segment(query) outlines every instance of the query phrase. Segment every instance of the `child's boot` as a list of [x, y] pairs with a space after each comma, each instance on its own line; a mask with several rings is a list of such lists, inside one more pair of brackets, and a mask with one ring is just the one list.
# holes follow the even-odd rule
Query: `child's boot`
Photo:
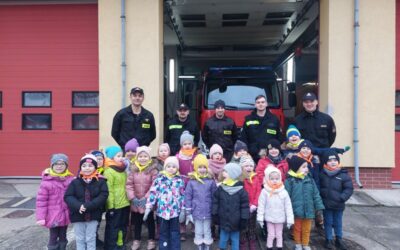
[[147, 250], [151, 250], [156, 249], [156, 242], [153, 240], [148, 240], [147, 245]]
[[134, 240], [132, 246], [131, 250], [132, 248], [132, 250], [136, 250], [140, 249], [140, 244], [142, 243], [138, 240]]
[[203, 248], [204, 244], [199, 244], [201, 245], [197, 245], [198, 249], [199, 250], [203, 250]]
[[311, 247], [309, 246], [302, 246], [302, 249], [305, 250], [311, 250]]
[[246, 243], [249, 243], [245, 240], [240, 240], [240, 244], [239, 248], [242, 249], [247, 249], [247, 245], [249, 245]]
[[328, 249], [333, 249], [334, 247], [333, 241], [331, 240], [326, 239], [324, 245], [325, 248]]
[[204, 244], [204, 246], [203, 250], [210, 250], [210, 245], [208, 245]]
[[256, 250], [256, 241], [254, 240], [250, 240], [249, 243], [249, 250]]
[[338, 249], [343, 250], [347, 250], [347, 249], [342, 239], [338, 238], [335, 240], [335, 244]]
[[65, 241], [60, 241], [59, 244], [59, 248], [57, 249], [62, 250], [66, 250], [67, 244], [69, 242]]
[[301, 244], [295, 244], [295, 250], [302, 250], [303, 249]]
[[47, 248], [49, 250], [58, 250], [59, 248], [59, 244], [57, 243], [54, 245], [48, 245]]

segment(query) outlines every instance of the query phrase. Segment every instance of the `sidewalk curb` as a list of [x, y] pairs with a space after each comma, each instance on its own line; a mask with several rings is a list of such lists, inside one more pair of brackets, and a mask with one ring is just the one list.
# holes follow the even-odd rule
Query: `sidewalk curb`
[[366, 249], [383, 250], [391, 249], [375, 241], [356, 234], [345, 231], [343, 231], [344, 238], [346, 238], [350, 240], [355, 242], [360, 245]]

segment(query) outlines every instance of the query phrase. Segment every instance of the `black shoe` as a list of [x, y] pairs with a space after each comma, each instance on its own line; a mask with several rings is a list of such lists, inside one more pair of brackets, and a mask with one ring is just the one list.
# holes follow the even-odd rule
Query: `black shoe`
[[96, 247], [104, 247], [104, 242], [102, 241], [98, 238], [96, 238]]
[[325, 247], [327, 249], [333, 249], [334, 247], [333, 240], [325, 240], [324, 248]]
[[338, 238], [338, 239], [335, 240], [335, 245], [338, 249], [343, 250], [347, 250], [347, 249], [343, 241], [343, 240]]

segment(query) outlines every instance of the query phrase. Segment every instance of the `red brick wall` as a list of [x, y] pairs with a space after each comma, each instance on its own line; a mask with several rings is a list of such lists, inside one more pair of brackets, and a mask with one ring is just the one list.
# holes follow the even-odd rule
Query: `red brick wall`
[[[361, 184], [363, 185], [363, 188], [372, 189], [391, 189], [392, 187], [391, 180], [392, 182], [392, 168], [360, 168], [359, 176]], [[349, 168], [349, 174], [352, 176], [354, 188], [358, 188], [358, 186], [354, 178], [354, 168]]]

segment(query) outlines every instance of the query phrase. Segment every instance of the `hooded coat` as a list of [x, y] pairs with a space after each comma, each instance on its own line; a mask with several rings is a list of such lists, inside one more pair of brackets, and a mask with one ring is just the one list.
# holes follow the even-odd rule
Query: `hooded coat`
[[326, 209], [339, 210], [344, 210], [345, 206], [345, 202], [350, 198], [353, 193], [353, 185], [352, 180], [348, 173], [347, 169], [340, 169], [338, 172], [332, 175], [328, 175], [325, 170], [322, 170], [320, 174], [320, 183], [321, 187], [320, 192], [324, 205]]
[[188, 212], [192, 214], [193, 218], [201, 220], [206, 219], [211, 219], [212, 201], [213, 195], [217, 188], [214, 180], [210, 178], [204, 178], [201, 180], [205, 183], [202, 183], [197, 180], [193, 179], [189, 180], [185, 190], [185, 207]]
[[256, 168], [256, 172], [260, 182], [263, 183], [263, 181], [265, 174], [264, 172], [267, 167], [268, 164], [273, 164], [276, 168], [280, 170], [282, 181], [283, 182], [285, 182], [287, 173], [289, 169], [288, 162], [287, 163], [286, 159], [282, 159], [278, 164], [274, 164], [271, 160], [270, 158], [266, 157], [261, 159], [260, 159], [258, 163]]
[[36, 199], [36, 220], [45, 220], [45, 227], [50, 228], [70, 225], [69, 210], [67, 205], [64, 201], [64, 195], [69, 185], [74, 178], [73, 176], [61, 177], [51, 176], [47, 168], [42, 174], [42, 181], [40, 185]]

